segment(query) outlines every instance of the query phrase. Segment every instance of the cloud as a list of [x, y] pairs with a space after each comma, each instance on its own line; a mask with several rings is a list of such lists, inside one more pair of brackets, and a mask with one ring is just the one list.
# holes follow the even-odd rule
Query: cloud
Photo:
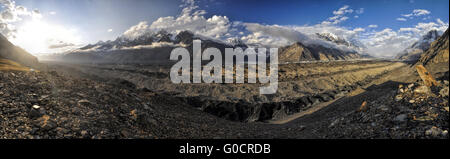
[[192, 32], [209, 38], [222, 39], [227, 38], [231, 24], [230, 20], [225, 16], [214, 15], [209, 18], [205, 17], [206, 11], [204, 10], [199, 10], [198, 7], [193, 0], [184, 0], [182, 5], [179, 7], [184, 7], [181, 12], [181, 14], [175, 17], [173, 16], [161, 17], [156, 20], [150, 24], [145, 21], [143, 21], [127, 30], [123, 35], [129, 38], [135, 38], [141, 35], [148, 33], [155, 32], [161, 30], [165, 30], [171, 33], [177, 33], [181, 31], [187, 30]]
[[[300, 42], [306, 45], [318, 44], [341, 49], [353, 49], [346, 46], [335, 44], [321, 39], [317, 37], [316, 33], [330, 33], [348, 41], [356, 42], [358, 41], [367, 47], [363, 52], [373, 56], [384, 57], [392, 57], [416, 41], [430, 30], [435, 29], [441, 32], [448, 28], [448, 23], [444, 22], [440, 19], [436, 19], [436, 22], [424, 23], [420, 23], [410, 28], [402, 28], [395, 30], [389, 28], [385, 28], [378, 30], [379, 25], [373, 24], [369, 25], [365, 28], [356, 27], [356, 28], [340, 26], [338, 24], [360, 14], [364, 13], [364, 9], [353, 10], [350, 6], [346, 5], [336, 10], [332, 11], [333, 16], [330, 17], [318, 24], [306, 25], [269, 25], [257, 23], [249, 23], [237, 21], [231, 21], [225, 16], [213, 15], [209, 17], [205, 17], [206, 11], [199, 9], [193, 0], [184, 1], [182, 12], [177, 16], [162, 17], [151, 23], [143, 21], [124, 32], [123, 36], [130, 38], [134, 38], [163, 29], [169, 32], [174, 33], [185, 30], [188, 30], [198, 35], [207, 37], [225, 42], [229, 39], [238, 39], [251, 46], [278, 47], [289, 45], [295, 42]], [[432, 14], [424, 10], [414, 10], [410, 16], [421, 16], [425, 14]], [[405, 16], [397, 19], [401, 21], [406, 21]]]
[[155, 42], [149, 45], [140, 45], [128, 47], [124, 47], [120, 49], [123, 50], [132, 50], [145, 49], [149, 49], [165, 47], [179, 47], [182, 45], [178, 44], [174, 44], [170, 42]]
[[346, 13], [352, 13], [353, 11], [351, 8], [350, 10], [348, 5], [344, 5], [344, 6], [340, 8], [336, 11], [333, 11], [333, 14], [336, 15], [342, 15]]
[[421, 9], [415, 9], [413, 12], [414, 15], [417, 16], [426, 15], [431, 14], [431, 12], [427, 10]]
[[149, 28], [148, 22], [144, 21], [140, 22], [137, 25], [133, 26], [123, 33], [123, 36], [129, 39], [135, 39], [143, 35], [144, 34], [148, 33], [150, 31]]
[[310, 40], [308, 36], [292, 28], [284, 26], [274, 25], [263, 25], [255, 23], [244, 23], [245, 28], [252, 33], [240, 39], [249, 44], [273, 47], [277, 47], [287, 45], [293, 42], [300, 41], [305, 42]]
[[112, 29], [108, 29], [107, 32], [112, 32], [114, 30]]
[[0, 0], [0, 6], [4, 8], [3, 9], [0, 13], [0, 33], [9, 38], [9, 37], [13, 37], [16, 32], [15, 26], [14, 24], [22, 20], [23, 17], [30, 17], [36, 19], [42, 18], [42, 16], [39, 10], [35, 10], [29, 11], [26, 7], [18, 5], [16, 5], [15, 1], [11, 0]]
[[355, 11], [357, 12], [355, 13], [359, 14], [363, 14], [364, 12], [364, 8], [361, 8]]
[[[349, 7], [351, 6], [345, 5], [343, 6], [337, 10], [333, 11], [333, 16], [328, 18], [327, 20], [322, 22], [322, 24], [327, 25], [335, 25], [345, 21], [349, 19], [348, 15], [353, 13], [356, 12], [356, 14], [360, 14], [364, 13], [364, 8], [361, 8], [355, 11]], [[359, 18], [359, 16], [357, 15], [352, 16], [355, 18]]]
[[71, 43], [67, 43], [63, 41], [59, 41], [59, 42], [55, 44], [51, 44], [47, 47], [50, 49], [59, 49], [68, 47], [75, 46], [75, 44]]
[[437, 23], [433, 22], [425, 23], [418, 23], [413, 27], [405, 28], [401, 28], [396, 31], [389, 28], [383, 29], [382, 31], [374, 32], [376, 31], [367, 33], [367, 37], [363, 39], [363, 43], [368, 47], [368, 51], [373, 55], [383, 57], [392, 57], [399, 53], [409, 46], [413, 43], [419, 40], [422, 36], [426, 34], [432, 30], [436, 30], [441, 33], [442, 33], [449, 27], [449, 23], [444, 23], [442, 20], [438, 19], [436, 21]]
[[407, 19], [403, 18], [398, 18], [395, 20], [400, 21], [407, 21]]
[[56, 15], [56, 12], [54, 11], [49, 12], [50, 15]]
[[417, 24], [413, 27], [401, 28], [400, 27], [399, 32], [407, 33], [411, 33], [415, 35], [420, 35], [420, 36], [424, 35], [431, 30], [436, 30], [442, 33], [449, 27], [449, 22], [445, 23], [440, 19], [436, 19], [436, 22], [420, 23]]
[[[427, 10], [423, 9], [414, 9], [412, 13], [406, 14], [401, 14], [401, 16], [412, 19], [415, 17], [417, 17], [431, 14], [431, 12]], [[398, 17], [397, 20], [399, 19]], [[403, 19], [405, 19], [404, 17]]]

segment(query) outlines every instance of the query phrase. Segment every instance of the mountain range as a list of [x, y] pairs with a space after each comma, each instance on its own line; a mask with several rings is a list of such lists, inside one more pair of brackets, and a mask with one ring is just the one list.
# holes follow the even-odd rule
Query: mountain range
[[[137, 63], [141, 64], [156, 63], [168, 63], [171, 50], [177, 47], [184, 47], [192, 51], [192, 41], [196, 39], [202, 40], [202, 50], [211, 47], [217, 48], [224, 53], [225, 48], [235, 48], [239, 47], [244, 49], [250, 47], [238, 39], [232, 39], [226, 42], [208, 38], [195, 34], [189, 31], [182, 31], [175, 35], [163, 30], [155, 33], [148, 32], [134, 38], [122, 36], [113, 41], [99, 42], [95, 44], [90, 44], [75, 50], [59, 55], [52, 55], [44, 58], [52, 60], [62, 60], [77, 63]], [[322, 61], [344, 60], [361, 58], [362, 57], [357, 50], [363, 50], [365, 47], [357, 43], [347, 41], [329, 32], [316, 35], [322, 40], [347, 47], [352, 49], [342, 49], [316, 44], [305, 45], [300, 42], [279, 48], [279, 61], [281, 62]]]

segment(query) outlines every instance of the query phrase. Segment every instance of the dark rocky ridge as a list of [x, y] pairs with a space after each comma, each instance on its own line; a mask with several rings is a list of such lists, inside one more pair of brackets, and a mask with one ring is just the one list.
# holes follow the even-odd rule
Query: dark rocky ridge
[[431, 44], [429, 49], [422, 55], [421, 56], [418, 63], [420, 63], [426, 66], [428, 65], [441, 63], [445, 65], [446, 62], [448, 67], [449, 55], [449, 30], [447, 29], [444, 34]]

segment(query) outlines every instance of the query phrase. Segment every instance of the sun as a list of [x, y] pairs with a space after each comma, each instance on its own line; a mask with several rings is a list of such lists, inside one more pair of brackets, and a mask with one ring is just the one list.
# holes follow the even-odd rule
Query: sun
[[67, 48], [58, 48], [52, 47], [62, 43], [75, 45], [82, 43], [81, 38], [77, 34], [77, 29], [68, 29], [60, 25], [52, 24], [47, 23], [41, 20], [31, 20], [18, 27], [17, 32], [15, 36], [11, 41], [16, 45], [35, 55], [39, 54], [54, 53], [60, 52]]

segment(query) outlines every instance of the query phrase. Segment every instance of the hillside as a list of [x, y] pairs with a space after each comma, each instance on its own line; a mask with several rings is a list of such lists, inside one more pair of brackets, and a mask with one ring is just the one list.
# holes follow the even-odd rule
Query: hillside
[[[0, 59], [8, 59], [12, 61], [14, 61], [21, 64], [25, 66], [34, 67], [39, 67], [39, 64], [38, 59], [24, 50], [16, 46], [10, 42], [9, 42], [7, 38], [0, 34]], [[9, 63], [5, 60], [1, 62], [4, 63]]]

